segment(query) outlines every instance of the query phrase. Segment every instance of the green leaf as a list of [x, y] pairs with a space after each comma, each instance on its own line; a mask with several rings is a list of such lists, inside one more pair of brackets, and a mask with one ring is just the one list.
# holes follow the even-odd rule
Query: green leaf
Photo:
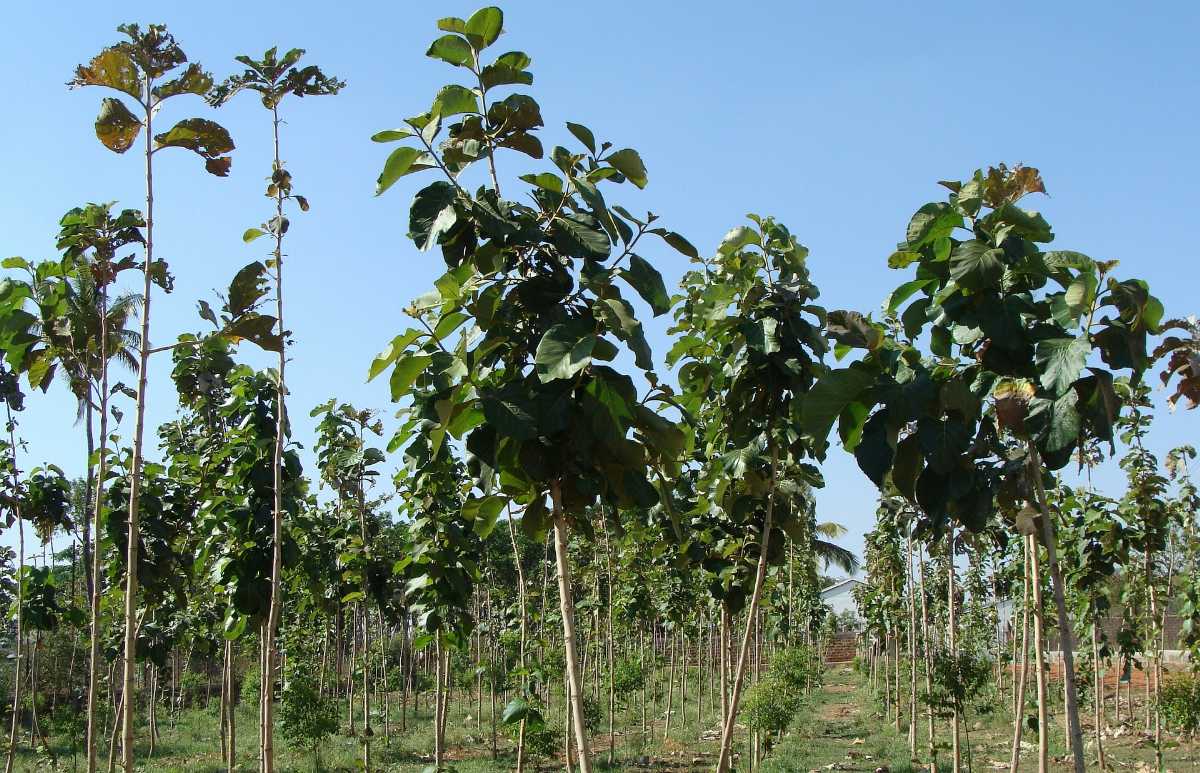
[[258, 228], [249, 228], [244, 233], [242, 238], [243, 238], [244, 243], [249, 243], [267, 234], [266, 232]]
[[220, 125], [207, 119], [192, 118], [182, 120], [166, 132], [155, 136], [156, 150], [167, 147], [177, 147], [189, 150], [204, 158], [206, 170], [217, 176], [226, 176], [229, 172], [231, 161], [227, 154], [234, 150], [235, 146], [227, 130]]
[[932, 284], [936, 281], [934, 278], [912, 280], [903, 284], [891, 292], [885, 301], [883, 306], [886, 311], [893, 314], [908, 298], [918, 291]]
[[476, 114], [480, 112], [479, 102], [475, 92], [460, 85], [451, 84], [443, 87], [438, 93], [434, 101], [434, 112], [442, 117], [446, 117], [466, 113]]
[[889, 268], [896, 269], [902, 269], [913, 263], [921, 260], [921, 254], [917, 252], [903, 250], [894, 252], [887, 261]]
[[212, 77], [201, 68], [199, 64], [191, 63], [180, 76], [153, 88], [153, 95], [159, 101], [182, 94], [206, 95], [213, 86]]
[[425, 54], [432, 58], [436, 58], [456, 66], [466, 67], [474, 60], [474, 53], [469, 43], [464, 38], [454, 34], [448, 34], [436, 39]]
[[395, 336], [388, 346], [374, 359], [369, 370], [368, 381], [373, 379], [381, 373], [398, 358], [409, 345], [423, 335], [422, 330], [410, 329], [403, 333]]
[[620, 271], [620, 276], [631, 285], [636, 292], [650, 305], [656, 317], [670, 310], [670, 299], [667, 292], [664, 281], [659, 271], [648, 262], [636, 255], [630, 254], [630, 269]]
[[751, 244], [760, 245], [760, 235], [754, 230], [745, 226], [737, 226], [727, 233], [718, 246], [717, 250], [719, 254], [728, 256]]
[[544, 383], [557, 379], [570, 379], [589, 365], [591, 361], [591, 354], [596, 345], [597, 337], [592, 327], [578, 320], [568, 323], [556, 324], [547, 330], [539, 343], [535, 353], [535, 364], [539, 378]]
[[1035, 361], [1040, 371], [1039, 380], [1043, 387], [1049, 390], [1056, 396], [1065, 393], [1078, 378], [1091, 351], [1090, 343], [1085, 338], [1054, 338], [1039, 342], [1036, 349]]
[[635, 363], [645, 371], [653, 368], [652, 355], [641, 324], [636, 318], [633, 307], [622, 298], [604, 298], [594, 307], [609, 329], [615, 329], [617, 335], [628, 343], [635, 356]]
[[415, 172], [430, 168], [435, 164], [427, 152], [410, 147], [404, 146], [393, 151], [386, 160], [383, 170], [377, 179], [376, 196], [380, 195], [402, 177]]
[[563, 252], [573, 257], [603, 259], [609, 255], [611, 245], [608, 236], [600, 227], [597, 219], [587, 213], [577, 212], [555, 217], [553, 221], [553, 233], [556, 246]]
[[465, 519], [473, 522], [473, 532], [485, 540], [492, 532], [505, 505], [506, 498], [498, 495], [493, 495], [481, 498], [469, 498], [462, 504], [462, 514]]
[[501, 33], [503, 25], [503, 13], [500, 8], [492, 6], [479, 9], [467, 19], [463, 32], [475, 47], [480, 50], [489, 46], [494, 43]]
[[962, 217], [945, 202], [933, 202], [923, 206], [913, 215], [908, 226], [906, 236], [908, 250], [916, 251], [926, 244], [950, 235], [956, 227], [962, 224]]
[[371, 136], [372, 142], [383, 143], [392, 142], [416, 136], [414, 132], [408, 129], [401, 129], [397, 129], [383, 130]]
[[697, 249], [685, 238], [676, 232], [667, 230], [662, 228], [655, 228], [650, 230], [650, 232], [656, 234], [677, 251], [686, 256], [695, 259], [699, 259], [699, 255]]
[[396, 401], [405, 396], [417, 379], [433, 359], [430, 355], [418, 354], [407, 354], [396, 360], [389, 382], [392, 401]]
[[593, 132], [586, 126], [579, 124], [566, 121], [566, 125], [571, 134], [577, 138], [593, 155], [596, 151], [596, 142]]
[[543, 173], [521, 175], [519, 179], [534, 185], [539, 188], [558, 194], [563, 193], [563, 183], [562, 179], [550, 172], [541, 172]]
[[416, 194], [410, 209], [408, 235], [420, 251], [424, 251], [436, 244], [440, 236], [450, 230], [458, 220], [454, 205], [456, 191], [453, 185], [446, 181], [436, 181]]
[[819, 379], [803, 398], [801, 414], [804, 430], [810, 435], [818, 440], [826, 438], [835, 420], [851, 402], [864, 402], [859, 399], [862, 393], [874, 383], [874, 373], [861, 366], [853, 365], [844, 369], [831, 370]]
[[635, 149], [626, 148], [614, 152], [608, 156], [604, 160], [619, 171], [636, 186], [640, 189], [645, 187], [647, 183], [647, 172], [640, 156]]
[[1003, 250], [990, 248], [984, 243], [977, 240], [969, 240], [956, 246], [951, 255], [950, 262], [950, 276], [959, 286], [974, 290], [980, 290], [998, 287], [1004, 274]]
[[508, 725], [519, 723], [523, 719], [530, 713], [530, 704], [524, 698], [516, 697], [510, 701], [504, 709], [501, 716], [501, 724]]
[[130, 112], [123, 102], [115, 98], [106, 98], [102, 101], [100, 112], [95, 123], [96, 136], [107, 148], [117, 153], [124, 153], [133, 145], [142, 127], [141, 121]]

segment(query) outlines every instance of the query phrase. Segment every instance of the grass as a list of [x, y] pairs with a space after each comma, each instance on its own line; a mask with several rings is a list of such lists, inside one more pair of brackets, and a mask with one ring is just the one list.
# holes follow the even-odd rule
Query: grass
[[[823, 687], [804, 702], [790, 729], [757, 769], [763, 773], [828, 770], [873, 771], [882, 766], [892, 773], [929, 769], [910, 758], [906, 733], [897, 731], [859, 676], [844, 669], [830, 669]], [[709, 707], [706, 692], [703, 719], [698, 722], [692, 688], [685, 708], [673, 712], [670, 736], [664, 739], [665, 711], [662, 705], [649, 713], [649, 734], [641, 735], [640, 709], [619, 710], [613, 766], [608, 766], [607, 717], [591, 735], [596, 770], [637, 771], [699, 771], [713, 768], [717, 749], [717, 719]], [[173, 720], [164, 713], [159, 722], [161, 739], [151, 760], [147, 758], [144, 727], [138, 736], [138, 770], [148, 773], [215, 773], [222, 770], [219, 729], [214, 708], [184, 710]], [[453, 703], [447, 725], [448, 764], [460, 773], [513, 770], [515, 742], [501, 727], [498, 731], [498, 759], [491, 759], [490, 709], [486, 704], [481, 718], [475, 704], [460, 699]], [[408, 729], [401, 733], [394, 708], [387, 742], [376, 719], [372, 751], [374, 770], [417, 773], [430, 765], [433, 741], [431, 712], [423, 704], [414, 722], [410, 712]], [[975, 771], [991, 770], [1008, 761], [1012, 726], [1002, 709], [986, 714], [975, 712], [966, 719]], [[1110, 764], [1117, 770], [1152, 771], [1154, 750], [1135, 726], [1105, 741]], [[344, 722], [343, 732], [327, 739], [320, 748], [323, 770], [337, 773], [360, 770], [360, 739], [350, 736]], [[58, 766], [52, 767], [48, 756], [36, 755], [23, 745], [17, 755], [17, 771], [82, 771], [82, 758], [73, 758], [66, 733], [51, 737]], [[239, 771], [257, 770], [257, 712], [254, 706], [241, 706], [238, 716]], [[1200, 769], [1200, 743], [1184, 742], [1168, 732], [1165, 736], [1165, 769], [1176, 772]], [[558, 734], [552, 756], [530, 761], [528, 771], [558, 771], [564, 768], [561, 745], [564, 722], [562, 694], [558, 693], [547, 721]], [[281, 773], [311, 772], [312, 758], [304, 749], [293, 748], [277, 733], [277, 770]], [[1069, 770], [1060, 717], [1052, 717], [1052, 770]], [[1026, 733], [1022, 769], [1036, 770], [1036, 733]], [[746, 771], [746, 732], [739, 732], [737, 771]], [[925, 721], [918, 719], [918, 757], [925, 754]], [[939, 742], [949, 742], [948, 727], [939, 722], [935, 734]], [[1095, 766], [1085, 711], [1085, 737], [1089, 752], [1089, 769]], [[939, 751], [940, 770], [949, 770], [949, 752]], [[100, 770], [105, 770], [106, 751], [102, 749]]]

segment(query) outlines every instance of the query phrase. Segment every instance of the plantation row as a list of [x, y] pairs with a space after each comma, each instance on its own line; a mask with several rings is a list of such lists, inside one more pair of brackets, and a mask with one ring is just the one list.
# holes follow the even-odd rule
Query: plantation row
[[[282, 161], [289, 97], [335, 96], [346, 84], [301, 61], [302, 49], [238, 57], [244, 71], [218, 83], [160, 26], [122, 25], [124, 38], [76, 69], [71, 87], [107, 87], [94, 130], [108, 150], [139, 155], [146, 193], [143, 210], [86, 203], [62, 217], [55, 261], [8, 260], [0, 295], [6, 516], [18, 539], [7, 570], [14, 628], [7, 772], [30, 761], [25, 742], [52, 763], [79, 750], [89, 771], [153, 764], [165, 711], [172, 729], [215, 710], [223, 768], [247, 766], [246, 732], [263, 773], [319, 755], [342, 732], [354, 739], [354, 764], [368, 771], [404, 762], [392, 741], [427, 721], [433, 770], [487, 756], [521, 770], [554, 755], [588, 773], [603, 748], [610, 766], [671, 752], [672, 728], [714, 745], [693, 761], [723, 771], [764, 759], [821, 680], [823, 648], [837, 624], [819, 597], [828, 563], [854, 572], [857, 559], [831, 542], [842, 529], [817, 520], [813, 495], [831, 444], [843, 446], [880, 491], [879, 527], [869, 536], [862, 661], [899, 726], [905, 701], [912, 757], [918, 758], [918, 713], [927, 715], [927, 753], [936, 761], [935, 722], [952, 728], [954, 770], [963, 765], [959, 733], [984, 681], [1013, 672], [1014, 771], [1018, 766], [1029, 648], [1035, 655], [1039, 767], [1048, 765], [1047, 638], [1054, 627], [1065, 670], [1063, 713], [1075, 770], [1085, 769], [1081, 687], [1095, 677], [1096, 751], [1103, 765], [1103, 664], [1149, 658], [1154, 700], [1144, 704], [1161, 755], [1166, 600], [1182, 596], [1186, 647], [1197, 646], [1197, 494], [1186, 474], [1192, 448], [1172, 452], [1165, 476], [1145, 446], [1152, 370], [1191, 408], [1200, 400], [1200, 325], [1167, 316], [1144, 282], [1075, 251], [1042, 249], [1054, 237], [1044, 217], [1019, 203], [1045, 188], [1036, 168], [997, 166], [944, 186], [949, 195], [918, 208], [888, 266], [906, 275], [878, 315], [820, 308], [802, 244], [775, 218], [750, 215], [705, 258], [685, 237], [613, 201], [649, 181], [640, 155], [567, 122], [577, 148], [543, 148], [528, 54], [489, 52], [503, 30], [500, 9], [441, 19], [427, 55], [454, 67], [460, 81], [441, 87], [427, 110], [371, 138], [389, 147], [376, 195], [418, 172], [435, 178], [412, 198], [407, 233], [419, 251], [440, 252], [446, 272], [404, 310], [412, 321], [365, 370], [387, 380], [403, 424], [385, 444], [379, 413], [332, 400], [316, 407], [315, 469], [305, 472], [289, 423], [284, 269], [290, 217], [310, 208]], [[210, 175], [228, 175], [234, 143], [220, 123], [188, 117], [162, 130], [163, 114], [193, 96], [216, 108], [253, 91], [272, 139], [266, 220], [242, 235], [269, 244], [267, 257], [237, 270], [219, 304], [198, 301], [204, 330], [151, 347], [151, 311], [173, 274], [154, 250], [156, 154], [175, 147], [198, 154]], [[79, 402], [87, 477], [71, 482], [55, 464], [29, 468], [19, 437], [23, 401], [61, 376]], [[1089, 470], [1121, 443], [1130, 486], [1120, 502], [1065, 485], [1056, 473], [1074, 462]], [[157, 451], [147, 453], [148, 362], [169, 355], [178, 415], [157, 429]], [[674, 296], [647, 255], [665, 244], [693, 262]], [[639, 318], [645, 312], [672, 317], [666, 359], [655, 360]], [[1014, 599], [1022, 646], [997, 634], [996, 605]], [[277, 354], [277, 367], [261, 372], [240, 361], [247, 346]], [[1125, 621], [1115, 642], [1098, 632], [1117, 598]], [[397, 452], [401, 467], [387, 486], [381, 468]], [[138, 373], [132, 390], [113, 377], [119, 367]]]

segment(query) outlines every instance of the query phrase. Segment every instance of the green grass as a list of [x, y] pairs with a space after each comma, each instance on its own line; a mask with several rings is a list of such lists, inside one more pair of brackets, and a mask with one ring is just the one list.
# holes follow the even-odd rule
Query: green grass
[[[909, 756], [906, 734], [897, 732], [858, 675], [837, 669], [827, 672], [825, 686], [803, 703], [789, 731], [758, 768], [763, 773], [821, 770], [835, 764], [842, 770], [872, 771], [884, 765], [892, 773], [918, 770]], [[630, 771], [708, 771], [715, 765], [717, 720], [705, 696], [703, 720], [697, 722], [693, 685], [689, 685], [689, 699], [682, 712], [675, 706], [669, 739], [664, 739], [664, 706], [648, 711], [649, 733], [640, 734], [640, 709], [618, 710], [614, 765], [608, 766], [607, 717], [591, 737], [596, 770]], [[173, 721], [164, 709], [159, 721], [161, 739], [151, 760], [147, 758], [146, 728], [138, 729], [138, 770], [148, 773], [215, 773], [222, 770], [219, 728], [214, 709], [185, 710]], [[490, 708], [485, 704], [480, 723], [476, 705], [461, 698], [452, 703], [447, 726], [448, 764], [460, 773], [513, 770], [515, 742], [502, 728], [498, 730], [498, 760], [491, 760]], [[377, 718], [372, 746], [373, 768], [380, 771], [414, 773], [426, 769], [433, 746], [431, 714], [424, 701], [416, 719], [401, 733], [394, 706], [390, 736], [386, 743]], [[971, 715], [967, 720], [975, 770], [989, 770], [991, 761], [1007, 761], [1012, 728], [1002, 708], [987, 715]], [[348, 735], [343, 702], [343, 732], [326, 739], [321, 748], [323, 771], [359, 771], [360, 740]], [[1135, 770], [1138, 763], [1153, 763], [1154, 749], [1133, 732], [1105, 741], [1109, 757], [1116, 768]], [[17, 770], [83, 770], [82, 758], [73, 762], [66, 734], [51, 737], [58, 767], [22, 746], [17, 756]], [[257, 712], [253, 706], [242, 706], [238, 714], [239, 771], [257, 770]], [[1165, 734], [1165, 766], [1171, 771], [1200, 770], [1200, 745]], [[277, 770], [281, 773], [306, 773], [312, 769], [311, 755], [290, 745], [277, 733]], [[1060, 759], [1051, 768], [1068, 771], [1059, 716], [1052, 717], [1052, 754]], [[526, 770], [543, 772], [563, 770], [562, 752], [556, 747], [553, 756], [530, 762]], [[564, 702], [559, 691], [547, 720], [562, 738]], [[737, 770], [746, 771], [747, 733], [742, 729], [737, 736]], [[1022, 756], [1022, 768], [1036, 768], [1035, 749], [1027, 749]], [[925, 754], [925, 721], [920, 718], [918, 754]], [[935, 734], [940, 743], [949, 741], [948, 728], [939, 721]], [[941, 769], [949, 769], [949, 752], [941, 751]], [[102, 748], [100, 770], [106, 770], [107, 752]], [[1036, 734], [1027, 733], [1024, 740], [1036, 745]]]

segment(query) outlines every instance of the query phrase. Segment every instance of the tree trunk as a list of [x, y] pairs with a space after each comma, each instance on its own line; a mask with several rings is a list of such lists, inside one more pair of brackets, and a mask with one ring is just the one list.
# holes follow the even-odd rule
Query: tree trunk
[[[957, 662], [958, 654], [957, 648], [956, 625], [955, 565], [954, 546], [955, 531], [952, 525], [949, 532], [947, 547], [948, 615], [948, 640], [949, 656], [952, 662]], [[953, 771], [957, 773], [961, 770], [961, 751], [960, 746], [961, 720], [960, 713], [956, 705], [952, 714], [952, 737]]]
[[1039, 773], [1047, 773], [1049, 766], [1049, 731], [1047, 678], [1045, 662], [1044, 602], [1043, 598], [1039, 552], [1036, 538], [1031, 534], [1027, 539], [1030, 551], [1031, 579], [1034, 601], [1034, 643], [1038, 712], [1039, 754]]
[[[23, 611], [24, 603], [24, 575], [25, 561], [24, 538], [24, 523], [21, 511], [20, 497], [14, 495], [12, 507], [15, 515], [18, 534], [18, 561], [16, 591], [16, 624], [14, 650], [14, 676], [10, 734], [5, 766], [5, 773], [12, 773], [13, 769], [21, 711], [22, 659], [23, 655], [24, 621]], [[11, 407], [6, 403], [7, 420], [9, 439], [9, 452], [11, 456], [11, 485], [14, 492], [18, 491], [18, 473], [15, 435]]]
[[[122, 718], [122, 766], [126, 773], [134, 773], [134, 701], [132, 697], [136, 667], [136, 621], [138, 578], [137, 568], [139, 545], [139, 506], [142, 480], [143, 445], [148, 378], [148, 359], [151, 346], [150, 331], [153, 260], [153, 152], [152, 111], [147, 111], [145, 117], [145, 181], [146, 185], [145, 258], [143, 265], [143, 295], [141, 305], [141, 345], [139, 350], [135, 418], [129, 475], [125, 604], [124, 611], [124, 660]], [[146, 105], [152, 101], [152, 79], [147, 79]]]
[[1078, 706], [1078, 697], [1074, 671], [1073, 634], [1071, 621], [1066, 604], [1064, 583], [1057, 559], [1055, 529], [1043, 484], [1041, 459], [1033, 442], [1028, 442], [1030, 464], [1042, 518], [1042, 534], [1046, 547], [1055, 603], [1059, 621], [1061, 649], [1063, 658], [1066, 700], [1065, 709], [1075, 773], [1085, 773], [1085, 755]]
[[746, 669], [746, 662], [754, 623], [761, 599], [768, 559], [769, 540], [773, 523], [777, 469], [777, 452], [772, 444], [771, 453], [771, 472], [770, 489], [761, 541], [760, 553], [748, 615], [747, 623], [742, 640], [738, 663], [734, 676], [728, 711], [724, 718], [720, 753], [717, 767], [718, 773], [728, 773], [731, 761], [731, 742]]
[[[1033, 548], [1032, 537], [1024, 537], [1023, 542], [1023, 591], [1020, 674], [1019, 680], [1016, 684], [1016, 695], [1013, 707], [1013, 740], [1010, 761], [1010, 773], [1017, 773], [1019, 768], [1020, 746], [1024, 716], [1024, 709], [1029, 667], [1028, 644], [1030, 593], [1030, 553]], [[1017, 661], [1014, 657], [1014, 668]]]
[[559, 485], [557, 481], [550, 485], [553, 508], [554, 537], [561, 611], [564, 634], [564, 644], [566, 651], [566, 664], [569, 687], [569, 710], [573, 720], [580, 766], [582, 773], [591, 773], [591, 752], [586, 728], [584, 722], [582, 685], [580, 679], [571, 577], [567, 547], [567, 524], [562, 509]]

